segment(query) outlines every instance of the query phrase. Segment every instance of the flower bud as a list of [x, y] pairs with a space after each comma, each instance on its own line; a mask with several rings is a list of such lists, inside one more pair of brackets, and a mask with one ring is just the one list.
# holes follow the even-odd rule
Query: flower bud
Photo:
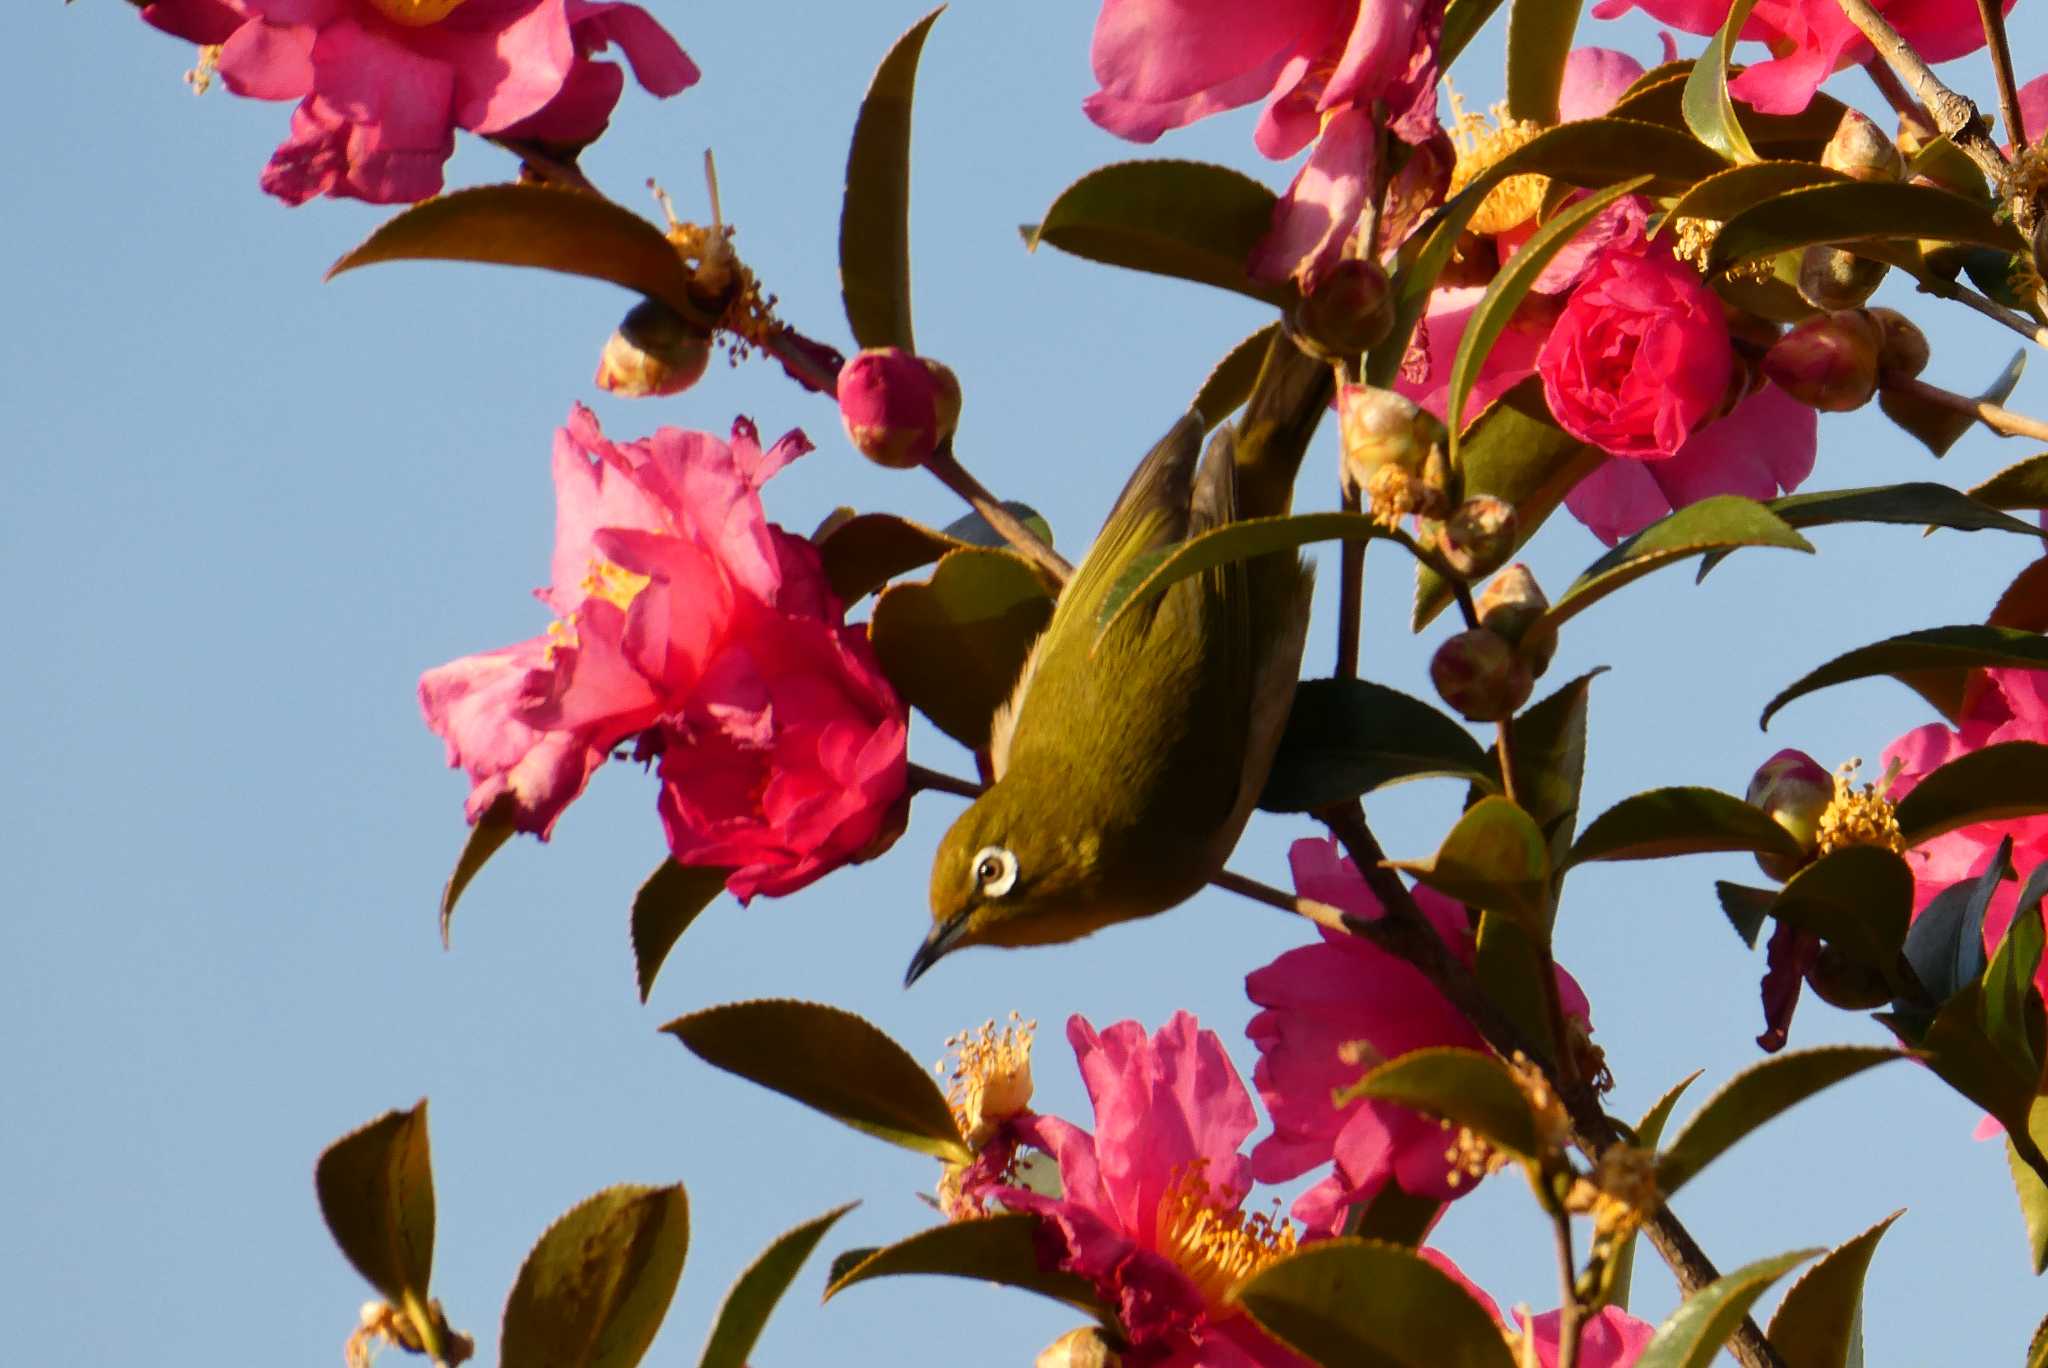
[[1814, 961], [1806, 970], [1805, 981], [1821, 999], [1840, 1009], [1854, 1011], [1872, 1010], [1891, 1002], [1893, 995], [1882, 974], [1869, 966], [1853, 960], [1833, 944], [1823, 944]]
[[837, 396], [845, 429], [855, 449], [878, 464], [892, 468], [911, 468], [925, 463], [956, 431], [961, 405], [961, 392], [956, 376], [942, 364], [893, 347], [864, 350], [845, 364], [837, 381]]
[[1833, 311], [1859, 307], [1874, 293], [1888, 269], [1885, 263], [1862, 257], [1841, 248], [1822, 244], [1807, 247], [1801, 257], [1797, 286], [1799, 294], [1818, 309]]
[[1383, 269], [1373, 261], [1348, 257], [1337, 264], [1295, 308], [1290, 321], [1293, 334], [1306, 351], [1324, 360], [1352, 359], [1381, 342], [1392, 328], [1393, 314], [1388, 279]]
[[1103, 1330], [1093, 1325], [1077, 1328], [1060, 1337], [1039, 1354], [1034, 1363], [1034, 1368], [1117, 1368], [1123, 1360]]
[[1810, 860], [1818, 844], [1820, 819], [1833, 799], [1835, 790], [1832, 774], [1804, 751], [1788, 748], [1776, 753], [1754, 772], [1745, 794], [1745, 801], [1762, 811], [1797, 841], [1804, 854], [1796, 858], [1759, 852], [1755, 859], [1766, 874], [1781, 881], [1788, 879]]
[[1530, 664], [1534, 674], [1540, 676], [1549, 666], [1557, 646], [1556, 634], [1553, 630], [1530, 631], [1549, 608], [1549, 603], [1526, 564], [1516, 562], [1496, 576], [1477, 597], [1475, 609], [1483, 627], [1509, 641]]
[[705, 374], [712, 352], [712, 334], [680, 316], [666, 305], [650, 298], [632, 307], [605, 345], [594, 381], [598, 387], [627, 398], [665, 396], [687, 390]]
[[1535, 675], [1532, 666], [1507, 639], [1484, 627], [1464, 631], [1446, 640], [1434, 654], [1430, 667], [1431, 678], [1441, 698], [1468, 721], [1495, 722], [1511, 716], [1532, 693]]
[[1798, 325], [1772, 346], [1762, 362], [1765, 375], [1795, 399], [1825, 412], [1842, 412], [1862, 406], [1875, 394], [1881, 329], [1864, 311], [1852, 310], [1816, 317]]
[[1905, 178], [1905, 162], [1898, 146], [1868, 117], [1852, 109], [1846, 110], [1834, 134], [1821, 153], [1821, 164], [1859, 181], [1897, 181]]
[[1514, 549], [1518, 521], [1514, 507], [1505, 500], [1489, 495], [1481, 495], [1467, 500], [1457, 508], [1443, 526], [1436, 543], [1446, 563], [1460, 576], [1469, 580], [1488, 574], [1500, 566]]
[[1928, 340], [1920, 328], [1899, 311], [1883, 307], [1866, 310], [1879, 327], [1881, 338], [1878, 355], [1878, 370], [1880, 382], [1917, 377], [1928, 363], [1931, 355]]
[[1387, 465], [1417, 476], [1423, 474], [1431, 446], [1443, 443], [1446, 435], [1441, 421], [1398, 392], [1361, 385], [1340, 386], [1337, 400], [1345, 471], [1357, 489], [1369, 488], [1374, 473]]

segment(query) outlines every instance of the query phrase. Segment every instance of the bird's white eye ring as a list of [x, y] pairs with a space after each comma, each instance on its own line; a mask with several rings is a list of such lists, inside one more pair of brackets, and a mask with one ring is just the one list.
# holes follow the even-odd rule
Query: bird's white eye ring
[[976, 853], [973, 866], [975, 883], [984, 896], [998, 898], [1007, 894], [1015, 884], [1018, 874], [1017, 859], [1008, 849], [998, 846], [989, 846]]

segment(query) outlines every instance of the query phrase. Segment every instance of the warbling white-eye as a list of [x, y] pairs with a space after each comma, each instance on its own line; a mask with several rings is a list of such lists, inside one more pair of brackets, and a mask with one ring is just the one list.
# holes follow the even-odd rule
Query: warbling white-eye
[[1100, 633], [1100, 616], [1110, 591], [1138, 557], [1232, 520], [1287, 512], [1300, 459], [1332, 392], [1330, 369], [1276, 335], [1241, 423], [1220, 429], [1197, 467], [1204, 422], [1188, 414], [1141, 461], [1057, 602], [1049, 625], [1033, 647], [1009, 701], [993, 722], [989, 755], [994, 781], [958, 819], [939, 846], [931, 881], [932, 930], [909, 964], [906, 985], [950, 951], [974, 944], [1021, 946], [1073, 940], [1108, 924], [1156, 914], [1190, 897], [1220, 870], [1258, 801], [1292, 700], [1308, 617], [1310, 573], [1295, 552], [1265, 554], [1184, 579]]

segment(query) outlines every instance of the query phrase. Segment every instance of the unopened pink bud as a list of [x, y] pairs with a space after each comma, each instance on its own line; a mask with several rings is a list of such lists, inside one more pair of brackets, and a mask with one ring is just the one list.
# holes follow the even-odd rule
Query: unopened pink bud
[[1386, 338], [1394, 320], [1387, 274], [1376, 262], [1348, 257], [1337, 264], [1294, 309], [1290, 322], [1297, 341], [1310, 353], [1327, 360], [1354, 359]]
[[1867, 311], [1879, 327], [1882, 337], [1878, 354], [1879, 383], [1916, 377], [1923, 371], [1931, 358], [1929, 342], [1923, 331], [1898, 310], [1879, 307]]
[[1536, 676], [1530, 664], [1508, 640], [1483, 626], [1460, 633], [1444, 641], [1432, 658], [1429, 674], [1441, 698], [1466, 719], [1477, 722], [1495, 722], [1511, 716], [1530, 695]]
[[1496, 496], [1482, 495], [1467, 500], [1456, 509], [1444, 523], [1437, 544], [1446, 563], [1462, 578], [1472, 579], [1487, 575], [1499, 567], [1514, 550], [1518, 521], [1514, 506]]
[[1809, 861], [1818, 844], [1820, 819], [1835, 796], [1833, 775], [1805, 752], [1788, 747], [1772, 755], [1754, 774], [1745, 793], [1745, 801], [1758, 808], [1795, 839], [1805, 854], [1796, 858], [1759, 852], [1755, 859], [1766, 874], [1781, 881], [1788, 879]]
[[1905, 162], [1898, 146], [1868, 117], [1852, 109], [1846, 110], [1834, 134], [1821, 153], [1822, 165], [1860, 181], [1898, 181], [1905, 177]]
[[1797, 288], [1802, 297], [1819, 309], [1831, 311], [1857, 308], [1866, 302], [1880, 285], [1888, 269], [1886, 264], [1831, 245], [1817, 244], [1806, 248], [1801, 257]]
[[942, 364], [894, 347], [865, 350], [846, 363], [838, 377], [837, 396], [845, 429], [854, 447], [875, 463], [896, 469], [923, 465], [956, 431], [961, 407], [961, 392], [956, 376]]
[[1368, 488], [1375, 472], [1388, 465], [1417, 476], [1423, 475], [1431, 447], [1446, 439], [1441, 421], [1398, 392], [1361, 385], [1343, 385], [1337, 397], [1344, 465], [1356, 488]]
[[1817, 317], [1798, 325], [1772, 346], [1763, 361], [1764, 375], [1798, 401], [1827, 412], [1846, 412], [1867, 403], [1876, 391], [1881, 330], [1865, 311], [1853, 310]]
[[1557, 639], [1554, 629], [1534, 630], [1550, 607], [1549, 602], [1526, 564], [1514, 563], [1494, 577], [1476, 598], [1475, 610], [1483, 627], [1514, 645], [1538, 677], [1546, 671], [1556, 651]]
[[644, 299], [629, 311], [603, 349], [595, 378], [598, 387], [626, 398], [666, 396], [688, 389], [705, 374], [712, 352], [712, 335], [657, 300]]

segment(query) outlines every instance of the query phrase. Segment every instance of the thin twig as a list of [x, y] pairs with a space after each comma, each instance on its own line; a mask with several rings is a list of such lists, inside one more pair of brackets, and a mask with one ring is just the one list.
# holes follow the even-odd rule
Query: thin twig
[[1277, 887], [1223, 869], [1211, 878], [1210, 884], [1274, 908], [1301, 916], [1317, 925], [1334, 931], [1352, 932], [1354, 920], [1333, 906], [1285, 892]]
[[2009, 144], [2016, 152], [2029, 146], [2023, 117], [2019, 104], [2010, 50], [2002, 12], [1996, 0], [1976, 0], [1993, 66], [2003, 123]]
[[1952, 392], [1916, 379], [1900, 378], [1885, 382], [1885, 389], [1971, 416], [1993, 431], [2004, 437], [2025, 437], [2048, 441], [2048, 423], [1972, 397]]
[[525, 173], [543, 184], [576, 190], [603, 198], [602, 192], [586, 177], [575, 161], [554, 155], [542, 143], [487, 135], [486, 140], [519, 157]]
[[1072, 575], [1073, 567], [1019, 520], [984, 486], [961, 465], [948, 441], [925, 463], [928, 469], [986, 520], [995, 531], [1017, 551], [1062, 584]]
[[1974, 103], [1942, 82], [1917, 52], [1867, 0], [1836, 0], [1836, 4], [1931, 113], [1939, 130], [1977, 163], [1995, 187], [2004, 184], [2006, 163]]
[[1510, 718], [1502, 718], [1497, 724], [1497, 737], [1496, 748], [1504, 795], [1510, 802], [1518, 802], [1516, 792]]
[[1931, 115], [1910, 94], [1889, 66], [1881, 59], [1873, 57], [1862, 63], [1862, 67], [1887, 103], [1900, 118], [1902, 130], [1909, 125], [1925, 137], [1931, 138], [1938, 133]]
[[1961, 303], [2039, 345], [2048, 347], [2048, 330], [2026, 316], [2003, 306], [1959, 282], [1945, 281], [1936, 277], [1918, 277], [1918, 286], [1921, 291]]
[[[1334, 675], [1339, 678], [1351, 679], [1357, 677], [1361, 646], [1362, 580], [1368, 541], [1346, 541], [1341, 544], [1340, 561], [1338, 636]], [[1358, 513], [1362, 507], [1361, 493], [1347, 476], [1342, 481], [1341, 495], [1343, 512]]]
[[1468, 629], [1477, 628], [1480, 624], [1475, 605], [1468, 583], [1449, 566], [1439, 553], [1425, 547], [1403, 529], [1397, 526], [1388, 529], [1389, 537], [1403, 546], [1418, 560], [1435, 573], [1449, 585]]
[[978, 797], [984, 790], [979, 783], [949, 775], [912, 762], [907, 765], [907, 782], [912, 792], [928, 790], [948, 793], [969, 798]]
[[1570, 1215], [1561, 1202], [1547, 1201], [1551, 1213], [1561, 1292], [1558, 1331], [1558, 1352], [1556, 1368], [1576, 1368], [1581, 1326], [1581, 1311], [1576, 1292], [1575, 1263]]

